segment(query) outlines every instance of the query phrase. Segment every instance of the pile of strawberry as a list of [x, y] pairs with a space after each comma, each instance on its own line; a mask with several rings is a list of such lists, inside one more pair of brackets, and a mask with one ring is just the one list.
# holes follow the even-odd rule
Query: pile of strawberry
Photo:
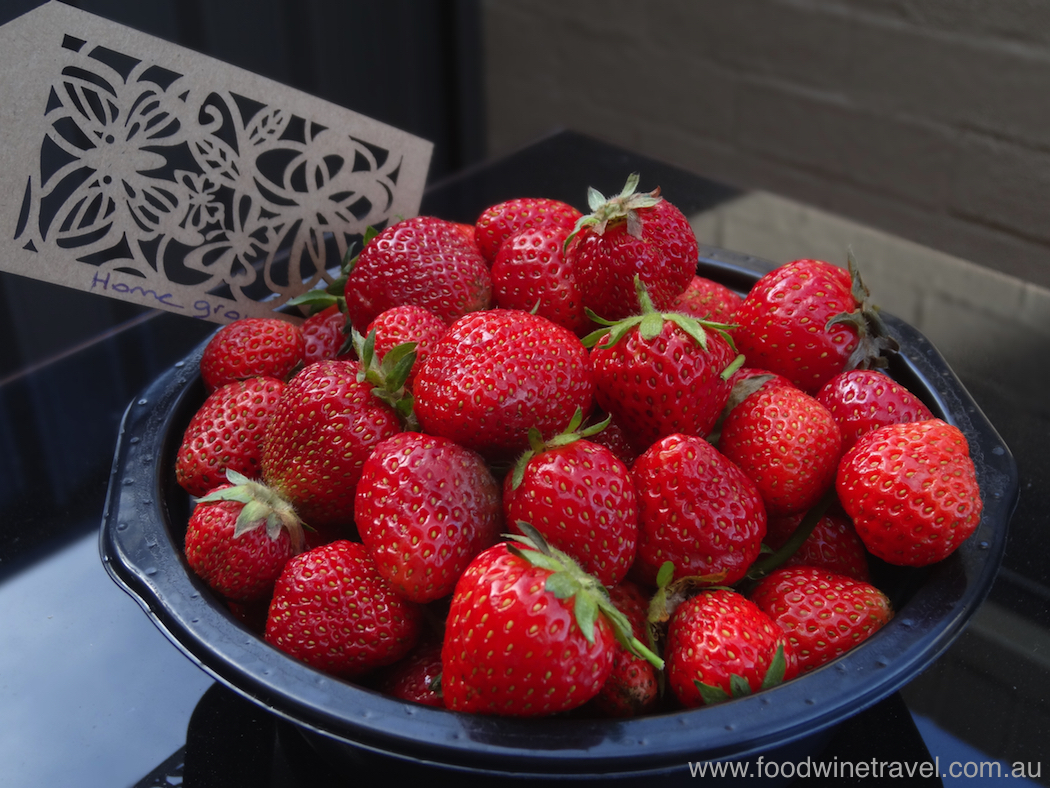
[[336, 285], [303, 297], [314, 313], [300, 326], [278, 319], [244, 319], [217, 330], [200, 360], [208, 397], [187, 428], [176, 462], [178, 481], [197, 500], [186, 531], [185, 552], [190, 567], [273, 646], [321, 670], [414, 701], [466, 712], [526, 716], [569, 712], [618, 716], [709, 704], [769, 687], [833, 660], [874, 633], [893, 616], [888, 598], [872, 584], [868, 556], [900, 566], [923, 566], [945, 558], [975, 530], [983, 508], [965, 436], [877, 368], [895, 348], [855, 272], [814, 260], [795, 260], [762, 277], [745, 298], [696, 274], [697, 241], [684, 215], [657, 192], [639, 193], [635, 176], [610, 200], [591, 190], [588, 215], [554, 199], [526, 198], [493, 205], [472, 226], [419, 216], [371, 233]]

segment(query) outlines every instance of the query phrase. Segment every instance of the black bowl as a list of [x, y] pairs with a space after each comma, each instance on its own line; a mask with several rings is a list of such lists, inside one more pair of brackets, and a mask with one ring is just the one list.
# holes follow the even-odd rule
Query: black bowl
[[[969, 441], [984, 501], [983, 517], [975, 533], [948, 560], [918, 571], [874, 563], [875, 582], [891, 597], [897, 613], [890, 623], [855, 650], [813, 672], [771, 690], [714, 707], [661, 714], [630, 720], [557, 719], [525, 720], [472, 716], [406, 703], [318, 672], [271, 647], [239, 623], [188, 568], [181, 549], [191, 501], [175, 482], [174, 459], [185, 426], [205, 396], [197, 366], [201, 348], [161, 376], [128, 409], [123, 420], [100, 538], [102, 559], [110, 574], [141, 606], [166, 636], [195, 663], [234, 691], [294, 724], [325, 757], [344, 760], [348, 766], [380, 763], [388, 775], [452, 771], [458, 779], [505, 777], [643, 780], [656, 775], [689, 779], [689, 762], [757, 759], [798, 762], [817, 753], [839, 723], [894, 693], [932, 663], [954, 641], [988, 593], [1003, 556], [1009, 520], [1018, 496], [1018, 473], [1009, 450], [930, 342], [907, 323], [885, 316], [901, 347], [889, 371], [940, 416], [961, 429]], [[698, 272], [744, 293], [757, 279], [761, 261], [721, 250], [706, 250]]]

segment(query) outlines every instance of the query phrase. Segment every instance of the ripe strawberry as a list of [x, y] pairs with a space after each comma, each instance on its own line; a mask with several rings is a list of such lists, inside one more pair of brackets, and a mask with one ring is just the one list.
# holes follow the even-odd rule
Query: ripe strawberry
[[815, 396], [829, 410], [839, 424], [843, 439], [843, 452], [851, 448], [860, 436], [877, 427], [889, 424], [920, 421], [933, 418], [932, 413], [917, 397], [887, 375], [877, 370], [856, 369], [841, 373], [830, 380]]
[[[783, 566], [807, 565], [832, 571], [865, 582], [871, 582], [866, 548], [849, 518], [839, 511], [831, 511], [821, 517], [801, 545], [784, 561]], [[785, 546], [803, 520], [805, 512], [782, 517], [770, 517], [767, 524], [766, 544], [776, 552]]]
[[356, 489], [355, 520], [362, 540], [381, 574], [397, 592], [410, 601], [427, 603], [450, 594], [463, 570], [476, 555], [497, 541], [502, 523], [499, 486], [479, 455], [444, 438], [404, 431], [378, 444], [365, 462]]
[[396, 698], [433, 707], [444, 708], [445, 704], [440, 690], [442, 639], [423, 639], [406, 657], [394, 664], [377, 672], [374, 683], [375, 689]]
[[640, 277], [657, 309], [666, 311], [695, 275], [698, 258], [698, 244], [687, 219], [675, 206], [659, 196], [659, 188], [647, 194], [636, 194], [639, 177], [633, 173], [619, 195], [608, 199], [592, 188], [587, 199], [592, 213], [580, 219], [566, 249], [567, 259], [574, 272], [585, 307], [606, 320], [618, 320], [637, 313], [639, 308], [634, 278]]
[[706, 436], [711, 430], [722, 411], [731, 389], [728, 379], [736, 365], [741, 363], [720, 324], [707, 323], [680, 313], [654, 311], [646, 291], [640, 287], [641, 313], [593, 332], [584, 338], [584, 345], [593, 346], [591, 357], [594, 373], [596, 401], [601, 408], [615, 418], [639, 452], [662, 437], [676, 433]]
[[751, 600], [777, 623], [785, 633], [797, 656], [801, 672], [807, 672], [839, 656], [868, 638], [892, 618], [893, 614], [888, 598], [871, 584], [815, 567], [799, 566], [779, 568], [762, 580], [751, 593]]
[[721, 323], [732, 323], [733, 315], [742, 303], [743, 298], [725, 285], [706, 278], [694, 275], [684, 291], [678, 295], [669, 307], [670, 311], [679, 311], [701, 319]]
[[768, 615], [746, 598], [733, 590], [721, 588], [705, 590], [679, 604], [672, 614], [668, 627], [665, 654], [668, 683], [677, 699], [686, 707], [709, 705], [769, 688], [797, 675], [797, 663], [790, 644]]
[[302, 363], [308, 364], [327, 359], [352, 357], [352, 354], [342, 352], [347, 343], [346, 324], [346, 317], [336, 304], [332, 304], [307, 318], [300, 327], [303, 334], [305, 346]]
[[546, 225], [511, 236], [501, 246], [492, 266], [494, 300], [498, 307], [534, 312], [576, 333], [583, 333], [591, 324], [586, 314], [573, 271], [563, 251], [565, 240], [571, 231], [571, 226]]
[[418, 306], [408, 304], [386, 310], [375, 318], [367, 327], [366, 334], [376, 331], [375, 353], [381, 361], [391, 349], [411, 341], [415, 346], [415, 359], [405, 384], [410, 388], [421, 364], [435, 342], [443, 336], [448, 326], [438, 317], [428, 310]]
[[814, 394], [835, 375], [847, 369], [877, 364], [881, 352], [896, 349], [896, 344], [887, 334], [876, 308], [867, 303], [868, 294], [851, 262], [849, 271], [819, 260], [801, 259], [782, 265], [759, 279], [734, 314], [733, 322], [739, 325], [733, 332], [738, 348], [751, 366], [763, 368], [786, 377], [805, 392]]
[[368, 241], [346, 275], [345, 298], [349, 320], [358, 331], [365, 331], [368, 324], [388, 308], [411, 303], [426, 308], [448, 324], [468, 312], [487, 309], [491, 306], [491, 278], [488, 265], [477, 248], [454, 223], [431, 217], [422, 216], [403, 220], [387, 228]]
[[544, 437], [563, 431], [578, 408], [587, 416], [593, 405], [593, 384], [588, 353], [574, 334], [544, 318], [517, 310], [491, 310], [469, 314], [455, 322], [435, 345], [422, 364], [413, 387], [415, 412], [424, 432], [444, 436], [491, 459], [507, 459], [528, 446], [528, 430], [535, 426]]
[[284, 385], [282, 381], [269, 377], [257, 377], [226, 384], [210, 394], [194, 415], [186, 429], [176, 459], [175, 469], [177, 482], [191, 495], [200, 497], [226, 481], [226, 470], [231, 469], [251, 478], [259, 478], [263, 436]]
[[734, 465], [705, 440], [697, 436], [671, 435], [657, 442], [639, 457], [632, 469], [640, 510], [639, 542], [634, 574], [646, 584], [655, 585], [658, 571], [665, 562], [673, 562], [675, 580], [688, 576], [709, 577], [712, 584], [732, 585], [743, 578], [752, 562], [758, 557], [766, 530], [766, 513], [757, 486]]
[[[659, 700], [659, 682], [656, 668], [647, 660], [633, 653], [622, 645], [618, 645], [614, 654], [612, 671], [593, 702], [595, 707], [602, 715], [612, 717], [634, 717], [651, 710]], [[621, 611], [631, 624], [633, 636], [641, 642], [647, 641], [649, 599], [638, 585], [629, 580], [609, 588], [610, 601]]]
[[589, 440], [589, 430], [577, 431], [578, 423], [570, 423], [566, 432], [545, 442], [535, 431], [530, 436], [531, 448], [522, 454], [511, 472], [504, 478], [503, 493], [504, 518], [513, 530], [517, 520], [531, 524], [549, 544], [573, 557], [585, 572], [593, 575], [605, 586], [614, 586], [625, 577], [634, 560], [638, 534], [638, 509], [634, 486], [629, 469], [608, 449]]
[[265, 630], [265, 639], [280, 650], [318, 669], [339, 677], [353, 678], [402, 659], [417, 644], [422, 632], [422, 607], [400, 598], [379, 574], [363, 545], [345, 540], [338, 540], [298, 555], [288, 562], [276, 583]]
[[481, 553], [464, 572], [453, 595], [444, 636], [442, 686], [446, 706], [454, 711], [525, 717], [551, 714], [575, 708], [594, 698], [611, 672], [618, 637], [661, 667], [663, 663], [631, 635], [630, 622], [612, 606], [603, 587], [562, 554], [544, 544], [540, 535], [533, 533], [518, 546], [502, 542]]
[[206, 345], [200, 361], [200, 372], [208, 393], [227, 383], [258, 376], [269, 376], [284, 380], [302, 360], [305, 348], [303, 336], [298, 326], [277, 318], [243, 318], [223, 326], [211, 338]]
[[813, 506], [833, 483], [841, 451], [841, 435], [834, 417], [815, 399], [791, 385], [783, 384], [775, 379], [767, 382], [732, 408], [724, 418], [718, 443], [719, 450], [757, 484], [770, 517], [803, 512]]
[[214, 590], [228, 599], [240, 602], [252, 602], [267, 598], [284, 566], [302, 546], [302, 527], [290, 504], [259, 483], [232, 471], [228, 474], [230, 481], [199, 500], [190, 517], [185, 535], [184, 550], [190, 568]]
[[607, 448], [630, 469], [641, 452], [633, 446], [626, 432], [613, 417], [599, 411], [592, 414], [589, 421], [591, 426], [605, 422], [605, 427], [588, 438], [592, 441]]
[[865, 434], [843, 458], [837, 473], [836, 488], [843, 507], [853, 520], [858, 533], [871, 553], [893, 565], [924, 566], [946, 558], [975, 530], [980, 521], [983, 505], [967, 440], [958, 428], [939, 419], [883, 426]]
[[373, 393], [373, 384], [359, 379], [360, 366], [357, 362], [328, 360], [307, 366], [287, 383], [277, 404], [265, 437], [262, 458], [263, 477], [266, 483], [290, 500], [305, 522], [314, 527], [349, 525], [353, 520], [354, 493], [364, 461], [378, 443], [401, 430], [401, 422], [395, 409]]
[[491, 263], [495, 261], [502, 245], [509, 239], [523, 232], [529, 232], [539, 228], [563, 228], [566, 234], [572, 230], [582, 214], [579, 210], [563, 202], [547, 198], [516, 198], [493, 205], [483, 211], [475, 223], [474, 238], [482, 255]]

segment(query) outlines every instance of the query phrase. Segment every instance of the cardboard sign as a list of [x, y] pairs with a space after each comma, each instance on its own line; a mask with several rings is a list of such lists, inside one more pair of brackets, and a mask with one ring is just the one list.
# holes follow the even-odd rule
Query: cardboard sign
[[370, 225], [378, 228], [418, 213], [432, 150], [431, 143], [278, 83], [54, 1], [0, 27], [0, 140], [0, 270], [216, 322], [248, 316], [267, 316], [294, 296], [334, 279], [344, 256]]

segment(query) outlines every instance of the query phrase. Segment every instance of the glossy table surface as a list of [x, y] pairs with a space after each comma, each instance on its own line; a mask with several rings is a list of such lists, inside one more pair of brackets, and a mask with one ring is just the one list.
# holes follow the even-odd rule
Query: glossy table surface
[[[336, 778], [307, 754], [287, 726], [217, 685], [158, 632], [136, 604], [109, 579], [98, 557], [98, 532], [119, 420], [126, 406], [149, 381], [192, 349], [215, 326], [164, 313], [120, 311], [106, 332], [76, 333], [76, 309], [96, 296], [62, 293], [73, 338], [58, 353], [14, 355], [0, 371], [0, 639], [0, 785], [191, 785], [303, 785]], [[1038, 764], [1050, 724], [1050, 665], [1040, 651], [1050, 625], [1050, 570], [1045, 563], [1050, 469], [1043, 445], [1050, 430], [1045, 371], [1024, 361], [1049, 349], [1031, 346], [1032, 335], [1006, 325], [995, 347], [975, 345], [943, 354], [1011, 449], [1020, 469], [1021, 499], [1011, 524], [1006, 559], [978, 633], [967, 632], [924, 677], [841, 727], [825, 757], [911, 761], [938, 758], [941, 766], [969, 758]], [[531, 193], [585, 205], [587, 185], [615, 193], [629, 172], [639, 171], [690, 216], [740, 201], [743, 192], [575, 134], [563, 132], [517, 153], [429, 188], [421, 212], [471, 222], [487, 204]], [[960, 709], [948, 687], [962, 676], [986, 693]], [[2, 280], [10, 298], [23, 284], [8, 277]], [[1024, 687], [1015, 688], [1017, 671], [1023, 671]], [[921, 736], [908, 711], [919, 715]]]

